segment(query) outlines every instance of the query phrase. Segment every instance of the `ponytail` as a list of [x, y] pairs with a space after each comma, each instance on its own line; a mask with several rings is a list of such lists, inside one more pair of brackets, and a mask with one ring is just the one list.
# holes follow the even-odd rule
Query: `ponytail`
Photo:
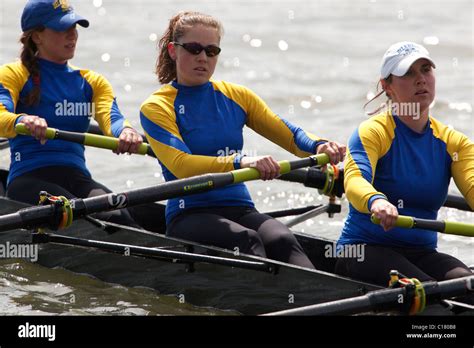
[[219, 38], [223, 35], [223, 29], [222, 25], [218, 20], [211, 16], [197, 12], [180, 12], [169, 21], [168, 27], [158, 44], [159, 55], [156, 64], [155, 72], [161, 84], [169, 83], [177, 78], [176, 65], [175, 61], [170, 56], [168, 52], [168, 44], [177, 41], [184, 36], [186, 30], [197, 25], [201, 25], [218, 30]]
[[[365, 112], [368, 116], [372, 116], [379, 113], [382, 110], [386, 108], [390, 105], [391, 101], [391, 97], [390, 96], [383, 88], [379, 91], [381, 80], [379, 80], [376, 87], [377, 93], [374, 97], [364, 104], [363, 108]], [[365, 111], [366, 107], [372, 102], [384, 93], [385, 93], [387, 97], [387, 101], [381, 104], [378, 108], [373, 111], [369, 112]], [[391, 83], [391, 76], [393, 75], [391, 75], [385, 79], [387, 83]]]
[[28, 95], [23, 98], [22, 102], [28, 106], [37, 105], [40, 101], [41, 88], [40, 87], [40, 73], [37, 55], [38, 49], [32, 38], [34, 32], [45, 30], [43, 28], [28, 30], [21, 35], [20, 41], [23, 46], [21, 50], [21, 56], [20, 54], [21, 61], [28, 71], [31, 77], [33, 84], [33, 88]]

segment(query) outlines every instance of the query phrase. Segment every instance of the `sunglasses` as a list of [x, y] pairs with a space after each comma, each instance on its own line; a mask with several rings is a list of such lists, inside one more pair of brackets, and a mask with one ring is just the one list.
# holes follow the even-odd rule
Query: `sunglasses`
[[204, 50], [206, 55], [209, 57], [214, 57], [218, 55], [221, 51], [221, 48], [217, 46], [213, 45], [203, 46], [201, 44], [197, 43], [182, 43], [174, 42], [175, 45], [183, 47], [186, 51], [194, 55], [198, 55], [199, 54]]

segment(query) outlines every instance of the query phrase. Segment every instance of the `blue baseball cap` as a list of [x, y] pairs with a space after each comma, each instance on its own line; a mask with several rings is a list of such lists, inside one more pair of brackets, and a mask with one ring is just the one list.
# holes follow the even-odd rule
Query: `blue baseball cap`
[[65, 31], [75, 24], [78, 24], [84, 27], [88, 27], [90, 22], [81, 16], [77, 15], [69, 5], [67, 0], [29, 0], [25, 6], [21, 19], [21, 26], [23, 32], [42, 26], [57, 31]]

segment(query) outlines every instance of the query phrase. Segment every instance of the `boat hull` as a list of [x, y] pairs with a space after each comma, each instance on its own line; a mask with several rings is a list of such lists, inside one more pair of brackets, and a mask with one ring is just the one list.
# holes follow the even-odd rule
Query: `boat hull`
[[[162, 235], [129, 228], [123, 228], [111, 233], [102, 230], [86, 221], [82, 220], [74, 223], [73, 227], [56, 233], [66, 236], [150, 247], [170, 248], [172, 250], [185, 251], [192, 247], [194, 252], [230, 258], [264, 262], [275, 265], [276, 273], [205, 263], [193, 263], [191, 272], [189, 263], [175, 263], [163, 260], [132, 256], [101, 251], [95, 249], [49, 243], [40, 245], [38, 264], [48, 267], [61, 267], [74, 272], [88, 274], [104, 281], [132, 287], [141, 286], [156, 289], [159, 293], [178, 296], [180, 300], [194, 305], [233, 310], [246, 314], [258, 314], [360, 295], [371, 290], [380, 289], [377, 286], [344, 278], [322, 270], [311, 270], [262, 258], [234, 254], [230, 251], [218, 248], [204, 247], [198, 244], [172, 239]], [[302, 235], [297, 235], [315, 264], [330, 267], [331, 263], [319, 256], [325, 245], [333, 242]], [[15, 230], [0, 234], [0, 242], [20, 243], [31, 242], [31, 233], [23, 230]], [[0, 215], [16, 211], [25, 205], [20, 203], [0, 198]]]
[[[181, 303], [187, 303], [198, 306], [236, 311], [246, 315], [254, 315], [354, 297], [381, 288], [378, 286], [333, 274], [335, 259], [324, 256], [327, 245], [333, 246], [333, 241], [299, 233], [294, 233], [317, 269], [312, 270], [267, 259], [246, 255], [236, 255], [231, 251], [167, 237], [162, 234], [111, 224], [116, 227], [113, 232], [108, 232], [84, 220], [78, 220], [72, 226], [55, 234], [78, 238], [180, 251], [190, 251], [204, 255], [218, 256], [233, 259], [263, 262], [274, 267], [274, 272], [241, 268], [201, 262], [192, 263], [159, 258], [148, 258], [108, 252], [92, 248], [45, 243], [39, 245], [39, 257], [37, 263], [48, 268], [62, 268], [81, 274], [86, 274], [106, 282], [132, 287], [145, 287], [155, 289], [160, 294], [177, 296]], [[24, 230], [15, 230], [0, 233], [0, 243], [32, 243], [32, 233]], [[0, 215], [14, 212], [26, 205], [6, 199], [0, 197]], [[440, 305], [431, 305], [424, 313], [430, 315], [451, 315], [452, 313]]]

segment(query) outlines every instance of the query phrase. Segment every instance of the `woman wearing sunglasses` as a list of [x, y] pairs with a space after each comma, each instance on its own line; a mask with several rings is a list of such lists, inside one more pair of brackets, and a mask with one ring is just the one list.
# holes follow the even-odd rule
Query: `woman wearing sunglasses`
[[[438, 211], [446, 199], [451, 177], [470, 205], [474, 209], [474, 143], [465, 135], [445, 125], [430, 115], [430, 108], [435, 96], [435, 65], [426, 48], [412, 42], [400, 42], [391, 46], [383, 57], [380, 81], [382, 90], [374, 99], [384, 93], [389, 97], [387, 110], [379, 113], [362, 123], [349, 140], [349, 150], [345, 167], [345, 187], [350, 206], [350, 211], [338, 243], [341, 246], [364, 244], [364, 259], [350, 258], [339, 258], [336, 265], [336, 273], [385, 286], [389, 283], [391, 270], [397, 270], [409, 278], [414, 277], [421, 281], [452, 279], [472, 274], [469, 268], [453, 256], [437, 252], [437, 234], [429, 230], [394, 227], [398, 214], [436, 220]], [[369, 220], [372, 213], [381, 219], [381, 225], [375, 225]]]
[[[240, 154], [243, 146], [242, 130], [245, 125], [289, 151], [301, 157], [323, 152], [329, 155], [333, 163], [341, 162], [345, 153], [345, 147], [334, 142], [325, 141], [305, 132], [274, 114], [260, 98], [247, 88], [226, 82], [209, 80], [214, 72], [220, 51], [219, 45], [222, 34], [222, 27], [219, 21], [211, 16], [194, 12], [185, 12], [177, 15], [170, 20], [168, 28], [158, 44], [160, 50], [155, 72], [163, 86], [143, 103], [141, 110], [141, 122], [150, 143], [162, 166], [164, 177], [168, 181], [211, 172], [227, 172], [238, 168], [254, 167], [260, 171], [262, 180], [274, 179], [279, 173], [279, 164], [270, 156], [245, 157]], [[237, 184], [203, 193], [169, 200], [166, 206], [167, 235], [291, 263], [305, 267], [314, 268], [291, 232], [284, 224], [257, 211], [244, 184]]]
[[[7, 196], [13, 199], [31, 204], [37, 204], [39, 192], [44, 190], [54, 195], [62, 195], [69, 198], [94, 196], [111, 191], [103, 185], [93, 180], [86, 166], [84, 154], [84, 146], [61, 140], [46, 140], [46, 130], [48, 126], [69, 131], [84, 132], [88, 130], [91, 116], [95, 118], [104, 134], [120, 138], [117, 153], [136, 152], [143, 139], [131, 126], [119, 110], [110, 83], [102, 76], [92, 71], [73, 67], [67, 62], [74, 57], [78, 37], [77, 24], [83, 27], [89, 27], [89, 22], [74, 12], [66, 1], [44, 0], [29, 0], [25, 6], [21, 20], [22, 34], [21, 38], [22, 48], [20, 61], [0, 67], [0, 136], [10, 138], [11, 162], [7, 187]], [[134, 224], [127, 210], [116, 212], [97, 214], [98, 218], [123, 223]], [[17, 123], [24, 123], [34, 137], [18, 135], [14, 132]]]

